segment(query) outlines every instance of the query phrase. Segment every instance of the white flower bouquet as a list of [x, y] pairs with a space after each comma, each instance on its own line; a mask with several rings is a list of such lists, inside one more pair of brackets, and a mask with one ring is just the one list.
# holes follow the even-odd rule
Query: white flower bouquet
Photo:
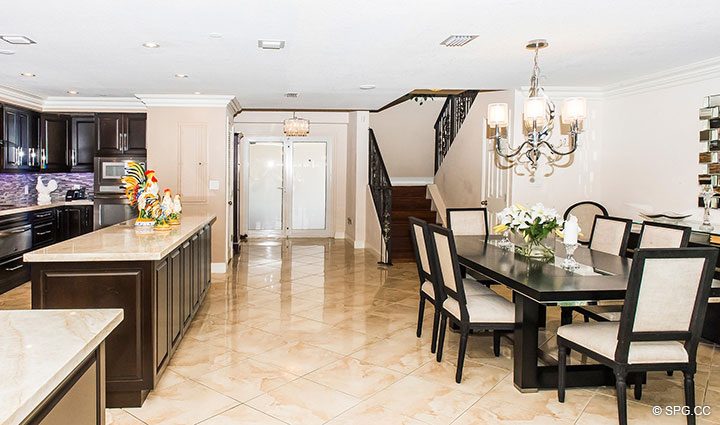
[[529, 257], [554, 258], [554, 243], [545, 242], [548, 238], [559, 232], [563, 225], [563, 220], [556, 210], [538, 203], [529, 209], [521, 205], [514, 205], [503, 210], [497, 214], [497, 225], [492, 229], [499, 234], [509, 231], [521, 237], [523, 244], [515, 244], [516, 252]]

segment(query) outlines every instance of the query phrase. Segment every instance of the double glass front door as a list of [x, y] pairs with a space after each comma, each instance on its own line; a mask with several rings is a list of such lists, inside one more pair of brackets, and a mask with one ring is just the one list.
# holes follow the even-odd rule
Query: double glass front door
[[247, 206], [247, 223], [248, 233], [252, 236], [312, 236], [323, 237], [330, 236], [328, 218], [328, 142], [319, 140], [299, 140], [295, 138], [255, 139], [249, 138], [247, 145], [247, 176], [246, 180]]

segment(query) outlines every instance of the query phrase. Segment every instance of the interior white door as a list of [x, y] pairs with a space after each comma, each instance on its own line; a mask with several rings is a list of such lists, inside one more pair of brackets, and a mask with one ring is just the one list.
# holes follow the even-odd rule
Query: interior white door
[[489, 214], [489, 222], [491, 227], [496, 224], [496, 213], [500, 211], [509, 205], [511, 201], [510, 196], [511, 174], [509, 169], [500, 167], [496, 161], [496, 156], [493, 143], [487, 138], [488, 128], [485, 124], [483, 139], [484, 146], [483, 153], [483, 172], [482, 187], [483, 199]]
[[247, 226], [249, 235], [260, 236], [284, 236], [283, 214], [284, 194], [284, 144], [280, 141], [249, 141], [247, 148], [248, 169], [247, 180]]
[[249, 236], [290, 237], [331, 237], [330, 166], [330, 145], [328, 141], [302, 138], [259, 138], [248, 140], [246, 155], [247, 161], [247, 172], [246, 177], [247, 227]]

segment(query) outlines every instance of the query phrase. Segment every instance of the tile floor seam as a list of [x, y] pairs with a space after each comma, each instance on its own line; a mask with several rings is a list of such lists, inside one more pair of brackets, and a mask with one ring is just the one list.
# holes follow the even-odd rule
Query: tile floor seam
[[121, 408], [121, 410], [125, 412], [127, 414], [134, 418], [143, 424], [148, 425], [147, 423], [138, 417], [134, 415], [125, 408]]

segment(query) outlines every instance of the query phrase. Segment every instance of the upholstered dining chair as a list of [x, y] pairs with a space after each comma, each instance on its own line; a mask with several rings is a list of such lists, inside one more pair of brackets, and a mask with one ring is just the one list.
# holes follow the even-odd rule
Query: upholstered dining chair
[[[625, 306], [619, 322], [596, 322], [573, 324], [559, 327], [557, 331], [558, 357], [558, 398], [561, 403], [565, 401], [565, 379], [568, 349], [575, 350], [613, 369], [616, 381], [619, 423], [623, 425], [627, 424], [626, 390], [628, 373], [635, 373], [638, 377], [649, 371], [681, 370], [684, 376], [685, 403], [689, 410], [687, 424], [694, 424], [696, 355], [719, 249], [709, 248], [639, 249], [635, 254], [627, 285]], [[641, 379], [635, 381], [635, 394], [638, 399], [641, 392]]]
[[588, 244], [593, 228], [595, 216], [608, 216], [608, 212], [605, 207], [598, 203], [593, 201], [581, 201], [568, 207], [563, 217], [566, 221], [571, 214], [578, 218], [578, 224], [582, 230], [582, 234], [578, 236], [578, 241], [582, 244]]
[[489, 223], [487, 209], [483, 207], [481, 208], [446, 208], [446, 223], [448, 228], [452, 229], [454, 234], [458, 236], [477, 236], [489, 235]]
[[625, 256], [632, 224], [632, 220], [623, 218], [608, 216], [595, 216], [594, 222], [590, 236], [589, 245], [590, 249], [614, 255]]
[[[691, 233], [691, 227], [669, 224], [644, 221], [642, 225], [638, 245], [638, 249], [651, 248], [678, 248], [687, 247]], [[577, 307], [576, 310], [583, 315], [586, 323], [590, 319], [598, 321], [616, 321], [620, 320], [622, 309], [622, 304], [612, 304], [610, 305], [599, 305], [593, 306]]]
[[[446, 208], [446, 224], [448, 228], [453, 230], [454, 235], [459, 236], [486, 236], [490, 234], [489, 227], [489, 222], [487, 209], [483, 207], [469, 207], [465, 208]], [[482, 274], [472, 270], [468, 271], [461, 267], [461, 272], [464, 276], [468, 274], [475, 279], [487, 285], [491, 285], [495, 282], [488, 277]]]
[[[414, 217], [409, 217], [411, 237], [420, 283], [418, 321], [416, 334], [418, 338], [422, 336], [422, 326], [426, 301], [433, 305], [435, 311], [433, 320], [432, 333], [431, 352], [436, 353], [438, 325], [444, 297], [442, 289], [437, 287], [438, 283], [433, 271], [436, 267], [430, 263], [436, 261], [434, 247], [430, 242], [428, 227], [428, 222]], [[482, 295], [495, 294], [492, 290], [474, 281], [468, 281], [466, 287], [469, 295]]]
[[436, 259], [436, 275], [439, 286], [446, 296], [442, 304], [436, 361], [441, 362], [446, 329], [448, 320], [459, 327], [460, 339], [456, 375], [456, 382], [461, 383], [465, 355], [470, 331], [493, 331], [493, 348], [495, 356], [500, 356], [500, 331], [513, 331], [515, 324], [515, 308], [513, 303], [494, 293], [486, 295], [471, 295], [467, 290], [465, 282], [461, 277], [458, 259], [452, 230], [435, 225], [428, 225]]

